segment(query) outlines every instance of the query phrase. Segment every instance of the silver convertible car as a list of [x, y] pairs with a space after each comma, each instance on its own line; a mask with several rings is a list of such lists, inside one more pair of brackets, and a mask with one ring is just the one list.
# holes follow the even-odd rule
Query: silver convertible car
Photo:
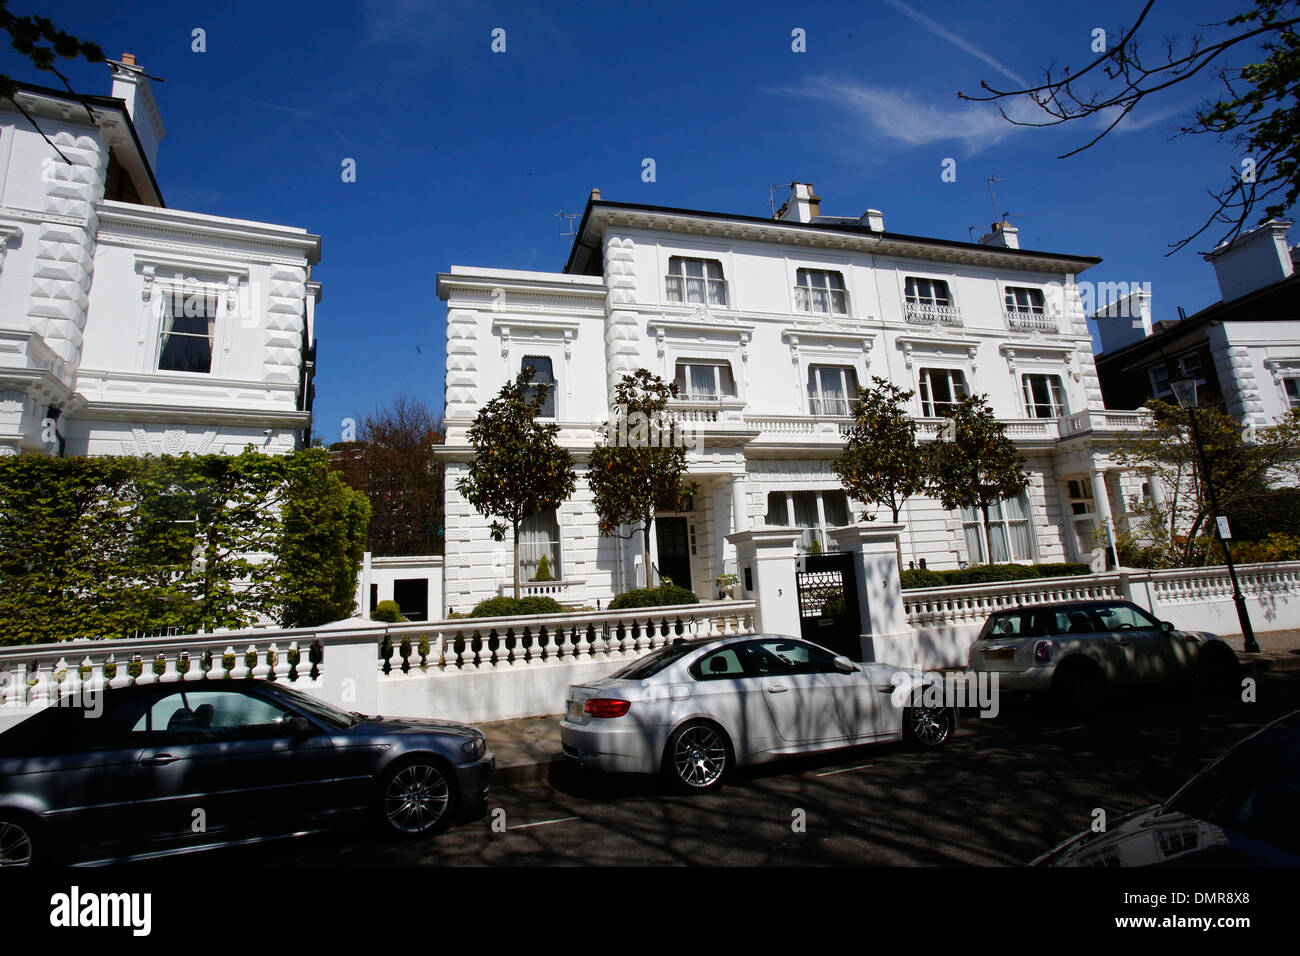
[[716, 788], [733, 767], [818, 751], [904, 739], [928, 749], [944, 745], [956, 729], [956, 710], [921, 704], [942, 702], [933, 694], [918, 694], [926, 684], [940, 683], [937, 676], [880, 663], [855, 663], [820, 646], [786, 636], [760, 634], [701, 640], [681, 640], [634, 661], [604, 680], [570, 687], [561, 728], [564, 756], [580, 765], [603, 770], [663, 774], [684, 790], [697, 792]]

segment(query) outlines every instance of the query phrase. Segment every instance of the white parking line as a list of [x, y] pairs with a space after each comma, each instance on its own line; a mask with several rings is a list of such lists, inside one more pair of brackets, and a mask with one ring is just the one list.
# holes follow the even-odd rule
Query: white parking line
[[573, 815], [572, 817], [560, 818], [549, 820], [506, 827], [507, 831], [514, 830], [519, 830], [557, 823], [575, 821], [582, 818]]
[[1043, 732], [1045, 735], [1050, 734], [1055, 734], [1073, 731], [1083, 729], [1083, 725], [1078, 725], [1076, 726]]
[[825, 776], [848, 772], [851, 772], [870, 768], [872, 765], [869, 764], [856, 767], [838, 769], [830, 771], [820, 772], [815, 775], [819, 776]]

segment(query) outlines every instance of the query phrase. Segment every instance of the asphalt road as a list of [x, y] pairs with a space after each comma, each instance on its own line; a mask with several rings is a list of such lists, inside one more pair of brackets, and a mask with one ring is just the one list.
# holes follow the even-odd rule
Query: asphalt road
[[213, 865], [746, 865], [1020, 865], [1090, 824], [1095, 807], [1112, 818], [1165, 798], [1222, 751], [1268, 721], [1300, 707], [1300, 671], [1261, 676], [1256, 703], [1229, 702], [1210, 705], [1184, 692], [1127, 698], [1086, 723], [1061, 719], [1033, 705], [1010, 707], [996, 719], [967, 719], [949, 745], [937, 753], [913, 752], [900, 745], [877, 745], [739, 771], [720, 792], [704, 795], [674, 795], [651, 778], [607, 775], [555, 768], [548, 785], [494, 788], [486, 812], [434, 837], [399, 843], [361, 832], [347, 832], [224, 851], [207, 857]]

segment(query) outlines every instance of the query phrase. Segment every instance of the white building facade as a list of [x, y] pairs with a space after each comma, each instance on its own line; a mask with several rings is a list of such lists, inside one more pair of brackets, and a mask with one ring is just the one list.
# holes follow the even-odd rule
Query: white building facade
[[887, 233], [878, 210], [853, 219], [823, 217], [810, 184], [797, 183], [776, 218], [770, 219], [602, 201], [594, 190], [564, 272], [546, 273], [455, 267], [438, 277], [439, 296], [447, 301], [445, 602], [460, 612], [511, 582], [511, 542], [492, 542], [484, 521], [455, 490], [472, 454], [464, 436], [478, 409], [527, 363], [554, 384], [554, 401], [545, 410], [579, 463], [578, 491], [556, 513], [537, 516], [521, 540], [523, 578], [528, 580], [543, 552], [558, 582], [529, 588], [579, 606], [605, 600], [644, 581], [639, 538], [600, 537], [583, 466], [609, 413], [613, 389], [623, 375], [643, 367], [682, 388], [672, 414], [698, 428], [702, 441], [689, 452], [689, 477], [699, 488], [688, 512], [657, 515], [651, 555], [658, 570], [707, 598], [716, 597], [718, 575], [736, 571], [730, 533], [764, 525], [800, 528], [804, 550], [832, 547], [827, 529], [858, 521], [867, 504], [848, 500], [829, 464], [842, 449], [855, 389], [877, 375], [915, 393], [912, 409], [924, 440], [936, 435], [945, 406], [967, 394], [984, 392], [1027, 461], [1031, 484], [1025, 494], [998, 507], [984, 535], [975, 514], [946, 511], [927, 497], [910, 500], [901, 516], [903, 561], [940, 569], [993, 561], [1053, 562], [1090, 559], [1099, 527], [1122, 518], [1126, 500], [1140, 489], [1106, 457], [1117, 431], [1136, 426], [1138, 414], [1104, 411], [1075, 277], [1099, 259], [1020, 250], [1014, 228], [1000, 223], [977, 244]]
[[159, 142], [167, 134], [145, 73], [129, 54], [112, 63], [112, 96], [82, 96], [36, 87], [21, 87], [13, 103], [0, 105], [0, 454], [31, 453], [78, 455], [238, 452], [250, 443], [265, 451], [282, 452], [301, 447], [309, 435], [311, 379], [314, 367], [314, 314], [321, 290], [310, 274], [320, 255], [320, 238], [298, 228], [166, 209], [154, 173]]

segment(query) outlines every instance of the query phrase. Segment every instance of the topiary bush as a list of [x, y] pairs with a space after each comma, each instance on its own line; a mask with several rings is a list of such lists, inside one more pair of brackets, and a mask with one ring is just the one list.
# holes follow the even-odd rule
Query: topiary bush
[[538, 582], [547, 582], [555, 580], [550, 569], [549, 561], [547, 555], [542, 555], [539, 560], [535, 574], [532, 580]]
[[399, 604], [392, 600], [385, 600], [378, 603], [372, 612], [371, 619], [377, 621], [388, 623], [401, 623], [406, 621], [400, 610]]
[[919, 568], [900, 571], [901, 588], [908, 589], [934, 587], [943, 586], [945, 579], [940, 572]]
[[617, 596], [610, 602], [609, 609], [613, 610], [700, 603], [695, 592], [668, 582], [657, 587], [634, 589]]
[[517, 599], [512, 597], [501, 596], [482, 601], [474, 607], [468, 616], [472, 618], [519, 616], [532, 616], [563, 613], [564, 609], [555, 599], [542, 596], [529, 596]]

